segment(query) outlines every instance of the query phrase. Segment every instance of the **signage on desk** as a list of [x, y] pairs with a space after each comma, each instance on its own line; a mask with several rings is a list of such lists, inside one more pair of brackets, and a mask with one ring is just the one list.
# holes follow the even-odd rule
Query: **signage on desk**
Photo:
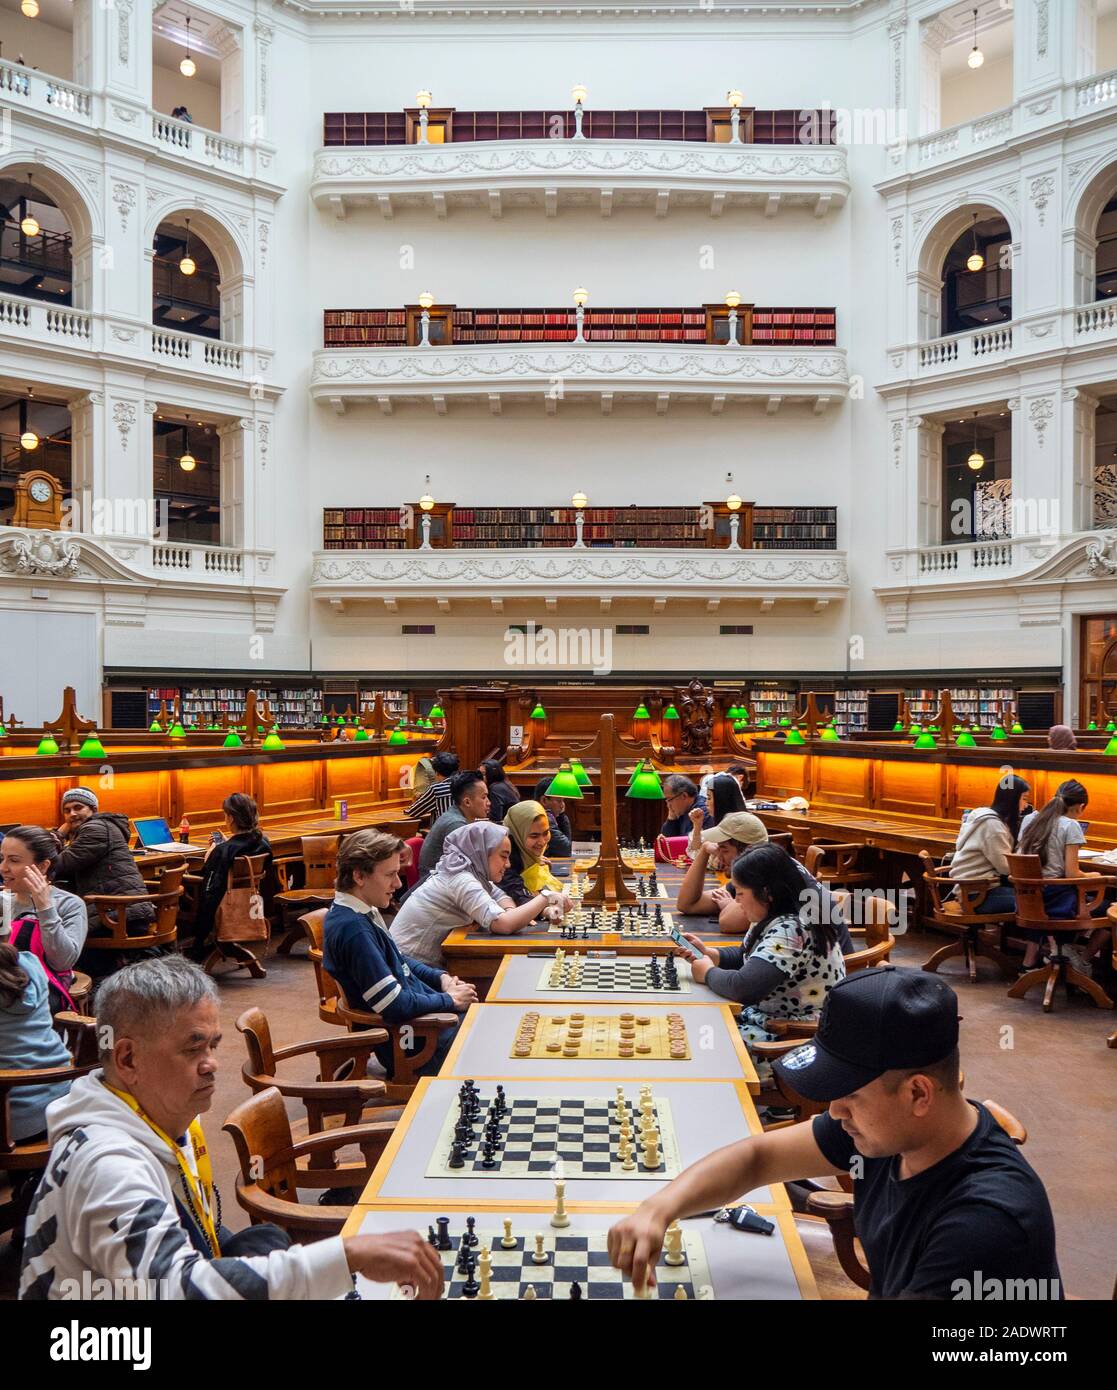
[[345, 799], [335, 798], [334, 807], [335, 819], [344, 822], [348, 820], [348, 801]]
[[510, 729], [510, 744], [514, 746], [523, 744], [523, 725], [513, 725]]

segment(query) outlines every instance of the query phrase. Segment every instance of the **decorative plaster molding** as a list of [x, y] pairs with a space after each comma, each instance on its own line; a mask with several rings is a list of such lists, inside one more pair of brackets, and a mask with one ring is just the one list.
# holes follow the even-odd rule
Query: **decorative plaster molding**
[[1054, 402], [1052, 397], [1048, 396], [1033, 398], [1029, 405], [1029, 418], [1036, 430], [1038, 447], [1043, 448], [1046, 428], [1054, 413]]
[[1043, 58], [1047, 56], [1049, 36], [1049, 0], [1037, 0], [1036, 13], [1037, 56]]
[[116, 181], [113, 185], [113, 201], [120, 213], [122, 231], [127, 232], [129, 213], [136, 207], [136, 186]]
[[60, 577], [71, 577], [77, 575], [81, 549], [66, 531], [41, 530], [9, 533], [0, 537], [0, 572], [22, 576], [45, 575]]
[[117, 28], [118, 32], [118, 57], [121, 64], [127, 66], [130, 62], [131, 19], [133, 11], [133, 0], [114, 0], [118, 18]]
[[129, 433], [136, 421], [137, 411], [135, 403], [127, 401], [117, 401], [113, 405], [113, 420], [120, 432], [122, 453], [127, 451]]
[[1038, 219], [1041, 226], [1045, 224], [1045, 214], [1048, 202], [1055, 189], [1055, 178], [1047, 174], [1031, 178], [1029, 185], [1029, 193], [1038, 215]]

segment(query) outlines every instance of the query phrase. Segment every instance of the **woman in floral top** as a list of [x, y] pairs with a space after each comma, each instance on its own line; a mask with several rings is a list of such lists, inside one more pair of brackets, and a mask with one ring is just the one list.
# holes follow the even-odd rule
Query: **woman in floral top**
[[753, 924], [740, 947], [711, 947], [694, 935], [685, 936], [704, 956], [690, 964], [694, 978], [724, 997], [743, 1005], [737, 1022], [745, 1042], [774, 1040], [767, 1023], [772, 1019], [807, 1021], [818, 1019], [828, 990], [845, 976], [845, 966], [834, 925], [824, 920], [813, 923], [803, 918], [826, 917], [819, 913], [801, 914], [804, 881], [793, 859], [778, 845], [760, 844], [744, 852], [733, 864], [732, 875], [736, 888], [736, 901]]

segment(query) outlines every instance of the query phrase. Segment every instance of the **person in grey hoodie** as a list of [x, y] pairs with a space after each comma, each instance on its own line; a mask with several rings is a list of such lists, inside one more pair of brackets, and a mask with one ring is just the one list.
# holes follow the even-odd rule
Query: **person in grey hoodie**
[[52, 1009], [70, 1008], [69, 1001], [55, 997], [54, 982], [68, 991], [73, 978], [73, 968], [80, 955], [87, 936], [88, 924], [85, 906], [81, 899], [53, 885], [51, 881], [58, 852], [56, 838], [40, 826], [16, 826], [5, 834], [0, 846], [0, 919], [6, 926], [17, 949], [32, 949], [31, 940], [37, 924], [40, 941], [38, 954], [52, 984]]
[[1015, 895], [1008, 883], [1008, 865], [1006, 856], [1015, 852], [1022, 817], [1030, 788], [1027, 782], [1015, 775], [1005, 775], [1000, 782], [990, 807], [975, 808], [963, 821], [949, 867], [949, 876], [960, 881], [979, 880], [997, 880], [997, 886], [990, 890], [979, 910], [982, 914], [1011, 913], [1015, 911]]
[[[29, 952], [18, 951], [8, 941], [0, 941], [0, 1070], [34, 1070], [68, 1066], [71, 1060], [63, 1041], [53, 1027], [48, 995], [48, 981], [40, 960]], [[46, 1136], [46, 1105], [68, 1093], [70, 1081], [57, 1081], [40, 1085], [15, 1087], [8, 1095], [9, 1138], [19, 1143]]]
[[440, 1255], [417, 1230], [325, 1239], [309, 1245], [291, 1245], [286, 1233], [271, 1225], [252, 1226], [235, 1234], [222, 1225], [220, 1200], [199, 1118], [213, 1103], [221, 1027], [215, 983], [197, 966], [178, 955], [141, 960], [105, 980], [97, 996], [97, 1031], [102, 1067], [75, 1081], [68, 1095], [50, 1104], [46, 1113], [52, 1161], [41, 1177], [27, 1220], [19, 1292], [21, 1300], [158, 1297], [173, 1300], [336, 1299], [350, 1293], [354, 1276], [409, 1286], [420, 1299], [439, 1299], [445, 1285]]

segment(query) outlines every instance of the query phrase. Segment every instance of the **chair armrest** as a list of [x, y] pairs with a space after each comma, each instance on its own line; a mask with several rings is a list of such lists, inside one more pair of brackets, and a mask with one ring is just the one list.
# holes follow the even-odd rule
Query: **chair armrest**
[[462, 1016], [455, 1013], [430, 1013], [417, 1016], [407, 1022], [421, 1031], [427, 1031], [436, 1027], [440, 1029], [457, 1024]]
[[95, 1069], [100, 1063], [95, 1062], [80, 1066], [70, 1063], [48, 1068], [9, 1070], [0, 1070], [0, 1094], [7, 1090], [24, 1086], [50, 1084], [55, 1082], [72, 1080]]
[[810, 1193], [807, 1200], [807, 1213], [825, 1218], [830, 1228], [837, 1257], [844, 1273], [860, 1288], [867, 1290], [871, 1287], [871, 1277], [868, 1270], [862, 1265], [856, 1254], [852, 1195], [844, 1192], [819, 1191]]
[[254, 1088], [275, 1087], [285, 1098], [330, 1102], [359, 1101], [366, 1104], [387, 1094], [387, 1083], [375, 1078], [364, 1078], [341, 1081], [317, 1081], [301, 1083], [289, 1082], [275, 1076], [243, 1074], [246, 1082]]
[[331, 1152], [351, 1144], [363, 1147], [386, 1142], [396, 1128], [396, 1121], [373, 1121], [365, 1124], [334, 1129], [309, 1137], [292, 1145], [291, 1152], [293, 1158]]
[[817, 1032], [818, 1025], [817, 1021], [802, 1021], [771, 1019], [766, 1022], [767, 1030], [775, 1034], [781, 1039], [789, 1038], [806, 1039], [814, 1036]]
[[803, 1045], [804, 1039], [789, 1038], [776, 1041], [750, 1041], [748, 1045], [749, 1049], [755, 1056], [770, 1060], [778, 1058]]
[[323, 1238], [340, 1234], [351, 1211], [349, 1206], [326, 1207], [289, 1201], [272, 1196], [256, 1183], [246, 1184], [236, 1183], [236, 1193], [239, 1204], [253, 1217], [278, 1225], [282, 1229], [293, 1228], [301, 1233]]
[[277, 1062], [297, 1056], [325, 1051], [352, 1052], [358, 1047], [364, 1046], [373, 1047], [389, 1042], [389, 1032], [383, 1028], [370, 1028], [360, 1033], [360, 1043], [355, 1043], [350, 1034], [340, 1038], [335, 1036], [273, 1049], [273, 1054]]
[[115, 895], [93, 894], [85, 896], [83, 900], [86, 904], [93, 905], [124, 906], [143, 903], [155, 903], [158, 899], [172, 896], [179, 897], [182, 891], [180, 887], [172, 893], [164, 893], [154, 892], [141, 894], [121, 895]]

